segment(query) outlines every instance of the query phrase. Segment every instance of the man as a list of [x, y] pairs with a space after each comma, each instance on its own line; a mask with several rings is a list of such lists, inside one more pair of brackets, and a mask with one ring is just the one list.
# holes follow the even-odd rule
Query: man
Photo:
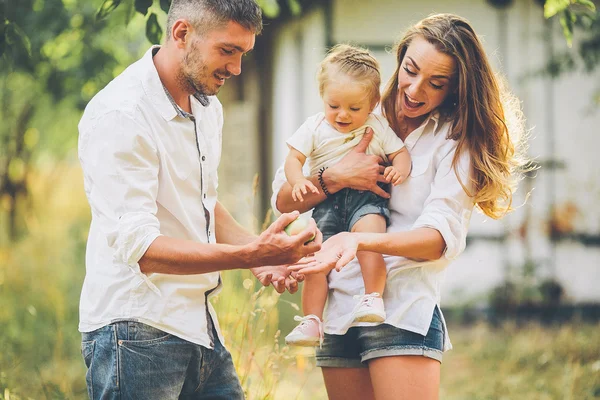
[[[252, 49], [262, 26], [260, 9], [253, 0], [173, 0], [168, 16], [167, 39], [162, 47], [154, 46], [91, 100], [80, 122], [79, 155], [84, 174], [85, 189], [92, 213], [86, 257], [87, 272], [81, 296], [79, 329], [82, 333], [82, 352], [88, 369], [86, 377], [90, 398], [153, 399], [197, 398], [240, 399], [243, 393], [228, 351], [224, 347], [217, 320], [208, 299], [220, 286], [220, 270], [249, 267], [264, 285], [274, 284], [278, 291], [297, 291], [297, 284], [284, 267], [320, 249], [322, 238], [313, 220], [302, 233], [289, 237], [282, 229], [297, 217], [297, 212], [283, 215], [257, 238], [244, 230], [217, 200], [217, 167], [221, 156], [222, 108], [215, 96], [227, 78], [241, 73], [241, 57]], [[316, 233], [316, 241], [305, 244]]]

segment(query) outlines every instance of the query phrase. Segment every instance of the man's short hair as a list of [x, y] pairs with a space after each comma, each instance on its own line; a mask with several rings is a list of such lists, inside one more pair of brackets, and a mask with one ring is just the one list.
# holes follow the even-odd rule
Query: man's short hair
[[260, 8], [254, 0], [172, 0], [167, 19], [167, 40], [171, 40], [171, 30], [175, 22], [179, 19], [185, 19], [190, 22], [201, 36], [207, 32], [225, 26], [230, 20], [237, 23], [255, 34], [259, 34], [262, 29], [262, 13]]

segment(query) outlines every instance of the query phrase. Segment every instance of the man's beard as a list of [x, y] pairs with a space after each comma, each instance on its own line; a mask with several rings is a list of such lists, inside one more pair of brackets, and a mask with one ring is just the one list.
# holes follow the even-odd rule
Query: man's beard
[[191, 49], [185, 56], [182, 62], [182, 68], [178, 77], [178, 80], [182, 88], [186, 91], [192, 94], [198, 93], [208, 96], [216, 95], [221, 88], [215, 83], [212, 88], [209, 84], [214, 78], [213, 74], [217, 74], [222, 77], [227, 78], [231, 75], [228, 71], [215, 71], [214, 73], [210, 73], [207, 66], [202, 58], [198, 53], [196, 48], [193, 44]]

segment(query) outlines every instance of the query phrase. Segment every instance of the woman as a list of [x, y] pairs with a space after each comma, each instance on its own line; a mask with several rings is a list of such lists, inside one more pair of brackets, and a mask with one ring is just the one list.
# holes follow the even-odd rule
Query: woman
[[[321, 367], [330, 399], [434, 399], [438, 397], [442, 353], [451, 347], [439, 305], [441, 284], [446, 266], [464, 250], [468, 226], [473, 206], [492, 218], [499, 218], [511, 210], [512, 195], [519, 177], [518, 172], [524, 163], [519, 142], [524, 127], [518, 105], [502, 87], [491, 68], [481, 44], [468, 21], [452, 14], [439, 14], [428, 17], [411, 27], [397, 46], [397, 68], [382, 96], [382, 112], [399, 137], [404, 141], [413, 159], [412, 172], [404, 184], [392, 188], [390, 201], [391, 223], [386, 233], [341, 233], [327, 240], [320, 254], [339, 256], [338, 269], [354, 257], [357, 251], [377, 252], [385, 255], [388, 275], [384, 299], [387, 315], [386, 323], [376, 326], [360, 325], [349, 328], [348, 316], [352, 313], [353, 296], [361, 294], [360, 269], [355, 261], [328, 276], [330, 287], [325, 319], [325, 341], [322, 349], [317, 350], [317, 365]], [[345, 187], [377, 191], [377, 181], [384, 181], [377, 158], [363, 153], [370, 136], [366, 134], [361, 147], [318, 177], [311, 178], [317, 186], [324, 185], [328, 191], [308, 195], [300, 206], [292, 200], [289, 187], [279, 173], [275, 180], [273, 206], [280, 211], [295, 209], [306, 211], [325, 198], [324, 192], [334, 193]], [[302, 273], [328, 273], [332, 267], [326, 264], [311, 268], [299, 267]]]

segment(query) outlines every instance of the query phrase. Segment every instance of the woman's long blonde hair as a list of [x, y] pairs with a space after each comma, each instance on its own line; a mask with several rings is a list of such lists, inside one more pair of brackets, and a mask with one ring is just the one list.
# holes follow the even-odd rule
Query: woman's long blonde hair
[[483, 213], [494, 219], [500, 218], [512, 209], [513, 194], [526, 166], [524, 118], [518, 101], [505, 87], [503, 80], [494, 74], [481, 43], [468, 21], [454, 14], [436, 14], [426, 18], [410, 28], [396, 47], [397, 69], [385, 88], [382, 98], [382, 109], [392, 128], [397, 132], [401, 130], [396, 101], [398, 93], [398, 72], [409, 45], [415, 37], [420, 36], [436, 47], [442, 53], [452, 56], [456, 61], [457, 75], [453, 83], [453, 90], [438, 109], [442, 117], [453, 121], [449, 139], [458, 140], [457, 149], [452, 163], [456, 172], [459, 158], [463, 151], [469, 151], [472, 160], [474, 193], [470, 192], [461, 180], [461, 185]]

